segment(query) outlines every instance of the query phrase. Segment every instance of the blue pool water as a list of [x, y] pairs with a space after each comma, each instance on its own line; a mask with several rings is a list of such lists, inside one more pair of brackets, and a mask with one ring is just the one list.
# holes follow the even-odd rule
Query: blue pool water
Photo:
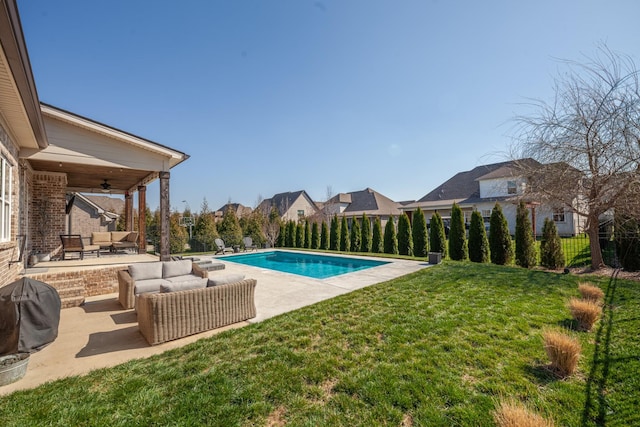
[[384, 261], [367, 260], [336, 256], [328, 256], [313, 254], [276, 251], [262, 252], [250, 254], [226, 256], [218, 258], [227, 261], [284, 272], [296, 274], [319, 279], [323, 279], [386, 264], [389, 263]]

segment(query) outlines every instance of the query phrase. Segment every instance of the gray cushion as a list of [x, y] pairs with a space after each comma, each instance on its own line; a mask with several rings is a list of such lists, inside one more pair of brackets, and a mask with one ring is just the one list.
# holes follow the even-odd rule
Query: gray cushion
[[192, 261], [188, 260], [182, 260], [178, 261], [167, 261], [162, 263], [162, 277], [165, 278], [187, 275], [191, 273], [192, 269]]
[[162, 278], [162, 262], [151, 262], [149, 263], [141, 263], [129, 265], [128, 269], [131, 276], [133, 280], [159, 279]]
[[160, 285], [170, 283], [163, 279], [147, 279], [145, 280], [139, 280], [135, 281], [134, 292], [135, 295], [138, 295], [142, 293], [152, 292], [156, 292], [160, 291]]
[[197, 280], [177, 282], [169, 282], [165, 283], [160, 286], [160, 292], [163, 293], [171, 292], [188, 290], [205, 288], [207, 284], [207, 279], [197, 279]]
[[221, 276], [213, 278], [209, 278], [207, 286], [209, 287], [235, 283], [239, 282], [243, 280], [245, 276], [240, 274], [229, 275]]

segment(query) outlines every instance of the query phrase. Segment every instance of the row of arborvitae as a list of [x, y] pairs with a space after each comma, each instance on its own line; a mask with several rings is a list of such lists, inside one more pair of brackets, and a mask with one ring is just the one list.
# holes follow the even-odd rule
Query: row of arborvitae
[[[545, 351], [550, 361], [550, 367], [553, 373], [561, 378], [567, 378], [576, 372], [581, 353], [581, 346], [578, 340], [563, 332], [552, 330], [548, 330], [543, 333]], [[582, 298], [572, 298], [569, 303], [569, 308], [575, 322], [577, 331], [590, 331], [595, 323], [601, 317], [604, 294], [600, 288], [589, 283], [580, 283], [578, 289]], [[513, 399], [501, 400], [494, 412], [494, 420], [499, 427], [543, 427], [554, 426], [553, 422], [532, 411], [520, 402]]]

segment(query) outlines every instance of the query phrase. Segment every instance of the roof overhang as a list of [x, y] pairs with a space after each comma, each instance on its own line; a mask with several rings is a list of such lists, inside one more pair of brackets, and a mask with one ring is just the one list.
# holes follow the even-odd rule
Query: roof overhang
[[[146, 185], [157, 178], [160, 172], [166, 172], [188, 158], [187, 154], [154, 142], [43, 103], [42, 110], [49, 146], [43, 150], [23, 149], [20, 153], [20, 158], [27, 159], [35, 171], [60, 172], [67, 174], [67, 190], [76, 192], [121, 194], [135, 191], [139, 185]], [[102, 187], [106, 180], [110, 188], [105, 191]]]
[[15, 143], [19, 148], [40, 149], [47, 147], [47, 139], [43, 121], [41, 114], [39, 101], [15, 0], [0, 0], [0, 119]]

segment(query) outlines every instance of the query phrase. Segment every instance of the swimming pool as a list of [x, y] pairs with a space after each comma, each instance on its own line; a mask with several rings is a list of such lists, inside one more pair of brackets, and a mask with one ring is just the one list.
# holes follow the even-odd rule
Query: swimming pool
[[360, 259], [340, 256], [330, 256], [314, 254], [287, 252], [283, 251], [272, 251], [249, 254], [226, 256], [217, 258], [227, 261], [284, 272], [296, 274], [318, 279], [323, 279], [339, 275], [387, 264], [389, 262], [381, 261]]

